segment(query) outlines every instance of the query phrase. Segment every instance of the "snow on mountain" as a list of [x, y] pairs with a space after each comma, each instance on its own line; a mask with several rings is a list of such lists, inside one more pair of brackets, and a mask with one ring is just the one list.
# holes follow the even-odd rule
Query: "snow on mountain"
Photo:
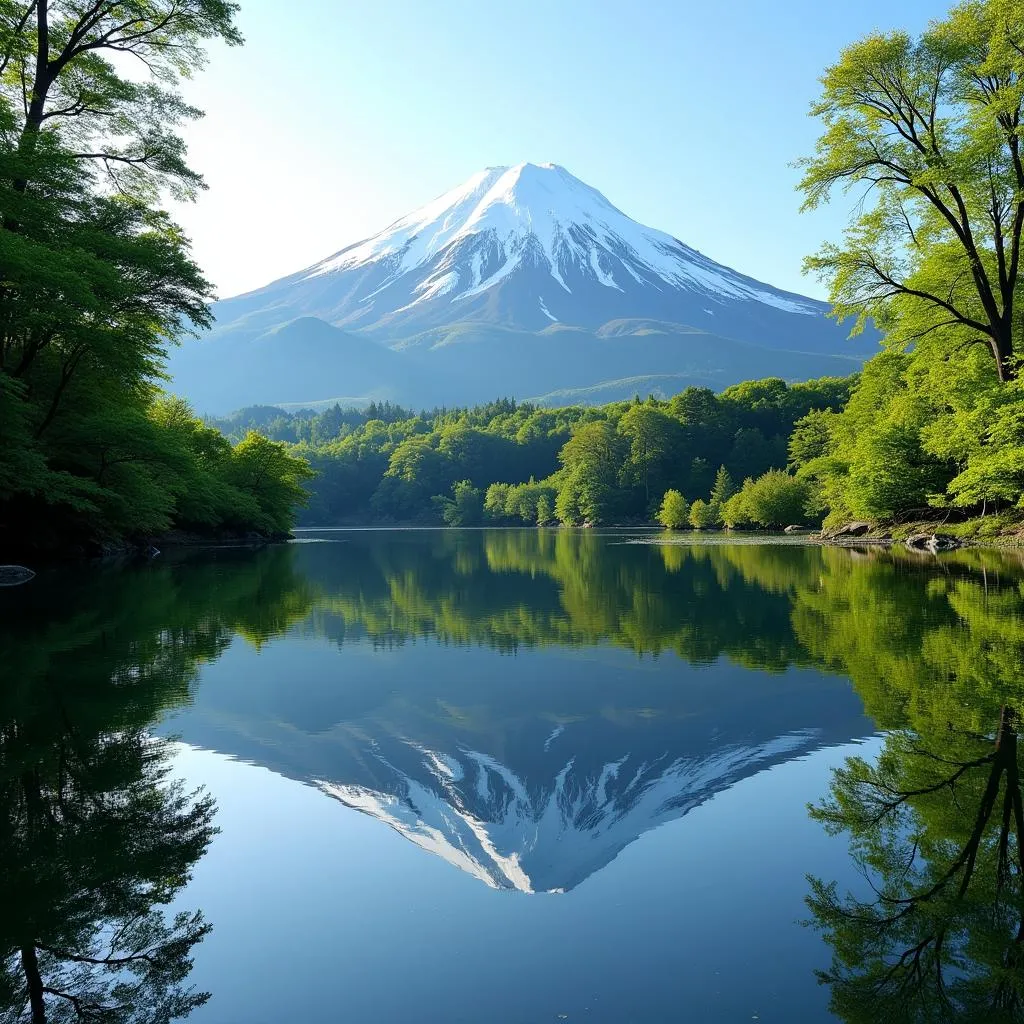
[[[632, 282], [703, 291], [709, 300], [750, 299], [798, 314], [817, 315], [819, 305], [759, 286], [755, 282], [717, 264], [670, 235], [632, 221], [601, 194], [556, 164], [488, 168], [367, 240], [347, 248], [307, 270], [307, 279], [384, 262], [388, 273], [379, 291], [422, 266], [430, 269], [413, 288], [415, 297], [404, 309], [442, 295], [452, 302], [484, 292], [514, 272], [529, 258], [540, 258], [553, 280], [570, 295], [573, 289], [565, 282], [572, 272], [581, 273], [602, 287], [621, 291]], [[462, 246], [472, 246], [470, 258], [465, 260]]]
[[556, 322], [591, 329], [613, 319], [644, 317], [711, 330], [742, 340], [769, 341], [781, 323], [809, 322], [787, 332], [790, 341], [804, 334], [809, 323], [829, 334], [822, 303], [770, 287], [719, 264], [670, 235], [632, 220], [597, 191], [558, 165], [525, 163], [510, 167], [493, 167], [476, 173], [460, 185], [400, 219], [372, 237], [349, 246], [306, 269], [249, 294], [217, 304], [216, 313], [220, 326], [251, 319], [261, 326], [300, 316], [315, 316], [342, 328], [388, 333], [397, 339], [430, 328], [467, 320], [537, 331]]
[[418, 747], [419, 765], [415, 773], [399, 769], [378, 752], [376, 756], [385, 771], [386, 790], [320, 779], [319, 788], [345, 805], [376, 818], [424, 850], [437, 855], [494, 888], [514, 889], [526, 893], [567, 891], [615, 858], [618, 853], [644, 832], [684, 814], [737, 779], [814, 746], [817, 736], [813, 729], [782, 735], [754, 746], [725, 746], [704, 757], [661, 757], [647, 762], [628, 753], [594, 771], [581, 770], [571, 755], [549, 786], [536, 791], [495, 758], [467, 748], [452, 756]]

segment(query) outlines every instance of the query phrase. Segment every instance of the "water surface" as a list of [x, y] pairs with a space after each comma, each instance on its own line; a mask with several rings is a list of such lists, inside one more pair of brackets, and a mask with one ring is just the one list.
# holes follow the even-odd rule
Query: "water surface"
[[183, 553], [139, 565], [42, 573], [31, 585], [0, 593], [5, 671], [0, 739], [3, 805], [0, 1020], [31, 1020], [32, 981], [49, 1020], [74, 1020], [75, 1000], [140, 1021], [187, 1015], [196, 1022], [357, 1021], [765, 1021], [1021, 1019], [1021, 804], [1015, 728], [1024, 640], [1021, 558], [984, 551], [927, 559], [891, 552], [763, 544], [637, 544], [633, 534], [551, 530], [495, 531], [329, 531], [266, 550]]

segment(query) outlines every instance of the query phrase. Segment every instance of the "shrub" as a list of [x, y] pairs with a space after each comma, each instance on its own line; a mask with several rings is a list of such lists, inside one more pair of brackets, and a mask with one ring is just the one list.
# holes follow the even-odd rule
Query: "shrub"
[[[721, 517], [725, 526], [732, 528], [749, 526], [753, 524], [746, 502], [746, 495], [743, 490], [732, 495], [723, 505], [721, 511]], [[748, 480], [744, 485], [744, 489], [753, 482]]]
[[656, 517], [658, 522], [666, 528], [671, 530], [685, 528], [688, 524], [689, 506], [681, 492], [674, 489], [670, 489], [665, 492], [660, 509]]
[[740, 493], [742, 508], [751, 521], [763, 527], [780, 527], [805, 521], [807, 517], [807, 505], [811, 495], [811, 487], [807, 481], [793, 476], [782, 470], [771, 470], [752, 482], [748, 482]]
[[712, 528], [719, 524], [719, 511], [716, 507], [701, 499], [696, 499], [690, 507], [689, 520], [694, 529], [705, 529]]

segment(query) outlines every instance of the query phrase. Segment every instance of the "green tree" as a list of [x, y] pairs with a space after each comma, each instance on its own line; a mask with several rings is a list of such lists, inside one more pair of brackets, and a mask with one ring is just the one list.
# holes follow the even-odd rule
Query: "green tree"
[[[73, 159], [96, 169], [120, 195], [149, 204], [164, 190], [190, 198], [203, 185], [201, 177], [186, 164], [178, 126], [202, 114], [184, 103], [173, 85], [205, 64], [204, 42], [216, 39], [235, 45], [242, 41], [233, 21], [238, 6], [226, 0], [111, 0], [102, 4], [86, 0], [35, 0], [21, 4], [7, 0], [0, 9], [0, 67], [4, 73], [0, 93], [8, 120], [6, 144], [26, 160], [23, 176], [14, 180], [15, 192], [30, 192], [35, 182], [31, 161], [42, 147], [57, 145]], [[124, 53], [136, 58], [145, 75], [127, 74]]]
[[770, 468], [779, 468], [785, 464], [785, 441], [780, 435], [772, 439], [767, 439], [759, 427], [743, 427], [735, 432], [732, 444], [727, 453], [726, 461], [738, 477], [755, 476]]
[[822, 458], [829, 454], [833, 437], [833, 424], [836, 413], [830, 410], [814, 410], [796, 422], [788, 440], [789, 467], [797, 470], [814, 460]]
[[958, 6], [916, 38], [904, 32], [875, 33], [846, 48], [822, 78], [822, 95], [811, 111], [825, 123], [815, 156], [804, 161], [805, 208], [815, 209], [838, 187], [873, 196], [874, 202], [858, 205], [842, 245], [829, 244], [806, 263], [829, 282], [836, 316], [856, 315], [859, 328], [872, 318], [897, 347], [914, 346], [920, 354], [956, 359], [969, 345], [985, 344], [1002, 382], [1015, 376], [1015, 339], [1021, 330], [1020, 253], [1024, 219], [1024, 158], [1020, 131], [1024, 109], [1024, 10], [1017, 0], [973, 0]]
[[536, 522], [538, 526], [546, 526], [555, 520], [554, 510], [552, 502], [546, 494], [542, 494], [538, 499], [537, 504]]
[[926, 432], [939, 414], [940, 404], [949, 401], [950, 387], [944, 396], [933, 395], [927, 381], [930, 368], [905, 354], [886, 351], [868, 362], [844, 411], [816, 424], [828, 430], [827, 441], [819, 437], [814, 443], [820, 452], [798, 468], [798, 477], [818, 485], [822, 502], [830, 510], [826, 521], [832, 523], [855, 518], [878, 522], [927, 513], [937, 495], [941, 496], [955, 473], [955, 465], [948, 453], [934, 454], [926, 443]]
[[748, 478], [741, 489], [732, 495], [724, 504], [721, 509], [721, 517], [724, 525], [731, 529], [753, 525], [753, 519], [746, 503], [746, 497], [753, 483], [752, 479]]
[[564, 474], [556, 502], [556, 511], [561, 521], [570, 524], [606, 522], [616, 506], [618, 473], [623, 458], [620, 439], [611, 423], [606, 420], [595, 420], [579, 425], [558, 454], [564, 468]]
[[251, 431], [233, 450], [227, 477], [231, 484], [254, 501], [257, 510], [254, 520], [260, 528], [272, 533], [287, 533], [293, 525], [296, 508], [305, 502], [306, 498], [303, 482], [312, 476], [313, 472], [306, 461], [292, 454], [282, 442], [275, 442]]
[[735, 507], [729, 511], [731, 515], [740, 514], [750, 521], [766, 528], [777, 528], [804, 522], [807, 516], [806, 507], [811, 492], [807, 482], [782, 470], [770, 470], [756, 480], [746, 483], [741, 493], [742, 497]]
[[177, 525], [207, 528], [286, 529], [302, 489], [290, 485], [305, 473], [289, 462], [283, 476], [262, 477], [260, 495], [244, 493], [246, 468], [253, 460], [255, 441], [233, 453], [186, 412], [162, 405], [157, 396], [167, 343], [208, 324], [211, 287], [190, 257], [188, 242], [159, 205], [165, 197], [192, 198], [204, 183], [186, 162], [180, 127], [201, 114], [181, 100], [176, 84], [203, 66], [208, 41], [241, 42], [233, 21], [237, 6], [224, 0], [38, 0], [0, 3], [0, 264], [0, 415], [6, 429], [0, 459], [0, 511], [15, 543], [47, 546], [139, 537]]
[[657, 517], [659, 523], [669, 530], [683, 529], [689, 523], [689, 506], [681, 492], [674, 489], [670, 489], [665, 492]]
[[500, 520], [506, 516], [506, 505], [511, 485], [504, 483], [493, 483], [488, 486], [485, 494], [484, 509], [486, 515], [492, 519]]
[[629, 454], [624, 467], [643, 483], [645, 504], [650, 504], [650, 481], [652, 471], [656, 471], [661, 461], [670, 449], [677, 424], [669, 415], [650, 403], [632, 404], [618, 422], [618, 431], [630, 442]]
[[723, 465], [718, 469], [710, 497], [710, 503], [721, 508], [730, 497], [735, 493], [736, 489], [728, 469]]
[[479, 524], [483, 517], [483, 496], [479, 489], [475, 488], [469, 480], [455, 482], [452, 489], [453, 493], [453, 498], [442, 498], [442, 517], [447, 526], [474, 526]]
[[719, 524], [718, 511], [707, 502], [702, 499], [696, 499], [691, 505], [689, 511], [689, 522], [697, 530], [712, 528]]

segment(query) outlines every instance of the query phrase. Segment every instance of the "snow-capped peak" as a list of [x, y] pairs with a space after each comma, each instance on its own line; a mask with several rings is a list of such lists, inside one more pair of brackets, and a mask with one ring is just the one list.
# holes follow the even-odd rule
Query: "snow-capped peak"
[[[598, 192], [559, 165], [523, 163], [510, 167], [490, 167], [473, 175], [462, 184], [401, 219], [373, 237], [349, 247], [308, 269], [299, 278], [309, 280], [361, 268], [374, 267], [383, 273], [364, 303], [416, 271], [405, 305], [393, 312], [402, 313], [433, 299], [455, 302], [487, 291], [520, 269], [542, 269], [563, 292], [572, 294], [576, 287], [591, 286], [621, 292], [639, 287], [662, 292], [702, 293], [709, 301], [752, 300], [790, 312], [818, 315], [821, 308], [809, 301], [777, 292], [714, 262], [672, 236], [633, 221]], [[540, 305], [548, 319], [559, 319], [544, 306]]]
[[523, 163], [512, 167], [500, 166], [486, 168], [429, 203], [394, 222], [376, 236], [348, 248], [309, 269], [311, 276], [347, 269], [386, 258], [396, 258], [403, 270], [409, 270], [431, 259], [450, 244], [492, 229], [504, 238], [532, 233], [541, 239], [550, 239], [554, 224], [594, 220], [595, 212], [604, 210], [619, 218], [624, 216], [601, 195], [558, 165]]

